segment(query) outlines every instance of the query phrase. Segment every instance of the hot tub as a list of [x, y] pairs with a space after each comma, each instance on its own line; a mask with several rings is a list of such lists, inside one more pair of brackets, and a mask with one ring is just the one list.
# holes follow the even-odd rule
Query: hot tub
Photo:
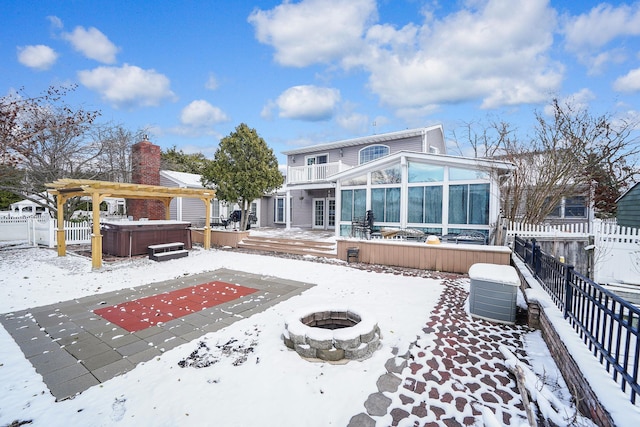
[[107, 222], [101, 223], [102, 243], [102, 253], [117, 256], [126, 257], [134, 255], [144, 255], [148, 253], [148, 246], [167, 243], [182, 242], [185, 249], [191, 249], [191, 235], [189, 227], [192, 225], [188, 222], [165, 220], [150, 220], [146, 221], [127, 221]]

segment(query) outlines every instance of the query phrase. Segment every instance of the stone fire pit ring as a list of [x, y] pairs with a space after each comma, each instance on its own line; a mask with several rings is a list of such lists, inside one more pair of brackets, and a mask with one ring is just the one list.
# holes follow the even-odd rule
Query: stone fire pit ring
[[347, 308], [330, 308], [322, 307], [317, 309], [311, 308], [301, 309], [286, 319], [285, 324], [285, 331], [282, 336], [284, 342], [287, 347], [294, 350], [301, 356], [308, 359], [318, 359], [333, 362], [365, 359], [379, 348], [381, 335], [377, 322], [373, 316], [359, 309]]

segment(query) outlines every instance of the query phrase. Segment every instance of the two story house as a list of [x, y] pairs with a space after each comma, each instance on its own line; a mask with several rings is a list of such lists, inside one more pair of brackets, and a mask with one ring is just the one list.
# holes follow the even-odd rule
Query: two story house
[[499, 178], [514, 167], [508, 162], [466, 158], [447, 155], [443, 129], [440, 125], [432, 126], [321, 144], [283, 152], [287, 157], [287, 176], [285, 186], [275, 194], [268, 196], [264, 201], [262, 224], [270, 226], [295, 227], [334, 230], [338, 236], [350, 235], [353, 220], [364, 216], [366, 211], [373, 211], [375, 226], [405, 229], [414, 229], [433, 234], [444, 234], [478, 231], [488, 235], [499, 216]]

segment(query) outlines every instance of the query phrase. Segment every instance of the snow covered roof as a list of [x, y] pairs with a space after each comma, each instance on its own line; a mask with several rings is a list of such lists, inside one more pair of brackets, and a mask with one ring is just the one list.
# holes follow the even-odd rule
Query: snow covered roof
[[201, 182], [201, 175], [183, 172], [174, 171], [166, 170], [161, 170], [160, 175], [174, 182], [182, 187], [197, 188], [204, 188]]

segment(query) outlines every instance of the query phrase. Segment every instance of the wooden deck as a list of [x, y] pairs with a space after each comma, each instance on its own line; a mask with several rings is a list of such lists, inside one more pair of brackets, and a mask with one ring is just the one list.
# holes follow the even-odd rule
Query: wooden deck
[[[452, 273], [467, 274], [470, 266], [476, 263], [487, 263], [505, 265], [510, 263], [511, 250], [504, 246], [488, 246], [465, 244], [454, 244], [444, 243], [436, 245], [419, 242], [390, 239], [379, 239], [367, 240], [340, 238], [335, 241], [327, 239], [326, 233], [318, 233], [318, 240], [313, 240], [313, 232], [300, 233], [292, 232], [289, 236], [285, 230], [274, 231], [273, 235], [264, 234], [251, 236], [251, 231], [239, 232], [213, 230], [211, 241], [213, 245], [276, 253], [286, 253], [298, 255], [307, 255], [330, 258], [336, 258], [349, 262], [354, 262], [412, 268]], [[192, 233], [194, 243], [202, 241], [202, 231]], [[358, 256], [347, 259], [347, 250], [357, 248]]]
[[476, 263], [487, 263], [503, 265], [510, 265], [511, 250], [504, 246], [490, 246], [463, 244], [444, 244], [433, 245], [420, 242], [381, 239], [367, 240], [342, 239], [337, 241], [337, 255], [339, 259], [347, 261], [347, 249], [358, 248], [358, 262], [420, 269], [454, 273], [467, 274], [470, 267]]

